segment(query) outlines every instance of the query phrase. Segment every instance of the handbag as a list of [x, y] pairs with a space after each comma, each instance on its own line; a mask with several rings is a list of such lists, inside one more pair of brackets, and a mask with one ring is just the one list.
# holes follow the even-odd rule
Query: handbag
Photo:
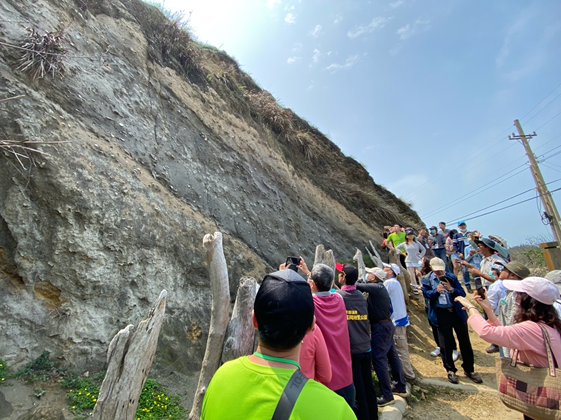
[[549, 335], [543, 325], [539, 325], [542, 330], [548, 359], [548, 368], [541, 368], [519, 363], [518, 358], [519, 350], [514, 350], [512, 358], [503, 358], [497, 359], [497, 365], [500, 369], [497, 374], [500, 394], [502, 402], [508, 407], [524, 414], [534, 419], [545, 420], [561, 420], [560, 402], [561, 398], [561, 369], [556, 369]]

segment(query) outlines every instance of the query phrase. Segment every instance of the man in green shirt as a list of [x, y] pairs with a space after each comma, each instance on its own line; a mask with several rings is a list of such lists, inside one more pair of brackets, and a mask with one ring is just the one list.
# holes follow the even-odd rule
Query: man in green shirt
[[[405, 237], [406, 235], [401, 224], [396, 223], [392, 228], [392, 232], [387, 239], [387, 243], [391, 243], [393, 246], [393, 248], [397, 248], [397, 244], [398, 245], [405, 242]], [[402, 265], [405, 267], [405, 251], [401, 249], [401, 253], [400, 257]]]
[[[299, 368], [299, 357], [302, 338], [312, 329], [315, 322], [314, 315], [314, 304], [310, 287], [302, 277], [293, 270], [282, 270], [266, 276], [256, 296], [252, 318], [254, 327], [258, 329], [259, 341], [256, 353], [226, 363], [216, 372], [207, 389], [203, 402], [201, 420], [259, 420], [272, 418], [282, 393], [295, 370]], [[289, 419], [356, 420], [353, 411], [344, 399], [323, 385], [311, 379], [306, 382], [293, 407]]]

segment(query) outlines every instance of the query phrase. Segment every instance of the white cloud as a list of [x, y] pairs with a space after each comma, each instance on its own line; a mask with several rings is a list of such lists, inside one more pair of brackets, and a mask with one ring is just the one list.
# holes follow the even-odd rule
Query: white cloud
[[283, 20], [289, 24], [294, 24], [295, 22], [295, 17], [292, 13], [288, 13]]
[[320, 35], [322, 28], [322, 26], [318, 24], [318, 25], [315, 26], [314, 29], [309, 32], [309, 33], [312, 37], [316, 38]]
[[333, 63], [328, 66], [324, 69], [334, 72], [339, 70], [342, 69], [350, 68], [351, 67], [359, 61], [359, 55], [352, 55], [347, 58], [344, 64]]
[[387, 22], [393, 18], [393, 17], [388, 18], [384, 17], [375, 17], [370, 24], [366, 25], [361, 25], [355, 26], [355, 28], [347, 32], [347, 36], [352, 39], [364, 34], [369, 33], [379, 28], [383, 28]]
[[304, 90], [308, 91], [312, 90], [314, 88], [314, 84], [313, 83], [311, 84]]
[[343, 20], [343, 16], [339, 15], [338, 14], [335, 18], [334, 22], [332, 23], [337, 24]]
[[413, 34], [413, 30], [408, 23], [407, 25], [406, 25], [402, 27], [397, 30], [397, 33], [400, 37], [400, 39], [404, 39], [403, 40], [408, 38]]
[[303, 49], [303, 44], [299, 42], [296, 42], [293, 47], [292, 50], [292, 52], [296, 53], [302, 51]]
[[282, 0], [266, 0], [266, 6], [271, 9], [273, 9], [277, 4], [281, 4]]
[[389, 3], [390, 7], [392, 8], [396, 8], [402, 5], [403, 3], [404, 5], [404, 1], [402, 0], [398, 0], [392, 3]]
[[511, 45], [512, 39], [516, 34], [518, 32], [522, 31], [526, 25], [528, 18], [524, 15], [519, 17], [516, 21], [508, 30], [504, 40], [503, 44], [495, 61], [498, 67], [502, 67], [505, 63], [510, 54]]
[[416, 33], [430, 29], [430, 21], [419, 18], [412, 25], [408, 24], [398, 29], [397, 32], [401, 40], [405, 40], [409, 38]]
[[318, 62], [320, 57], [321, 57], [321, 53], [318, 49], [314, 49], [312, 59], [313, 64]]
[[301, 59], [301, 57], [293, 56], [295, 57], [289, 57], [287, 60], [287, 64], [292, 64], [297, 61]]

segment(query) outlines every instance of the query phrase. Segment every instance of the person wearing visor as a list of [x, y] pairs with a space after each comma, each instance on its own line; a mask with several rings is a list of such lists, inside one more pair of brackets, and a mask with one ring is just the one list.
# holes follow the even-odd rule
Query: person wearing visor
[[[226, 363], [220, 367], [214, 375], [206, 391], [203, 402], [201, 416], [201, 420], [232, 420], [247, 419], [252, 420], [269, 419], [279, 415], [284, 418], [350, 420], [356, 419], [352, 410], [343, 398], [316, 381], [307, 378], [299, 372], [299, 356], [302, 339], [314, 326], [314, 303], [310, 287], [304, 278], [292, 270], [282, 270], [265, 276], [256, 296], [252, 316], [252, 322], [258, 333], [259, 340], [256, 352], [249, 356], [244, 356]], [[286, 397], [291, 386], [299, 389], [299, 393], [291, 399], [295, 400], [292, 406], [279, 403], [281, 396]]]
[[[462, 304], [469, 316], [468, 323], [477, 334], [484, 340], [511, 349], [511, 356], [518, 350], [518, 359], [523, 363], [539, 367], [549, 367], [549, 363], [546, 350], [545, 335], [549, 336], [553, 357], [558, 367], [561, 360], [561, 320], [553, 305], [560, 296], [559, 289], [549, 280], [539, 277], [528, 277], [522, 280], [504, 280], [503, 283], [506, 288], [516, 293], [517, 308], [514, 314], [514, 325], [503, 326], [495, 315], [488, 299], [484, 299], [476, 295], [475, 299], [488, 316], [488, 320], [485, 320], [473, 303], [461, 295], [454, 299]], [[524, 419], [531, 419], [525, 415]]]

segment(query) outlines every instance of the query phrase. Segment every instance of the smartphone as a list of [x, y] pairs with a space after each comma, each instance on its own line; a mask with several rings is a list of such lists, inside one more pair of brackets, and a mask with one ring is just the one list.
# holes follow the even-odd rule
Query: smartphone
[[479, 295], [482, 299], [486, 299], [486, 289], [483, 287], [481, 287], [477, 289], [478, 296]]
[[300, 257], [290, 256], [288, 258], [287, 256], [286, 262], [287, 268], [288, 268], [294, 271], [298, 271], [297, 265], [298, 266], [300, 262]]

